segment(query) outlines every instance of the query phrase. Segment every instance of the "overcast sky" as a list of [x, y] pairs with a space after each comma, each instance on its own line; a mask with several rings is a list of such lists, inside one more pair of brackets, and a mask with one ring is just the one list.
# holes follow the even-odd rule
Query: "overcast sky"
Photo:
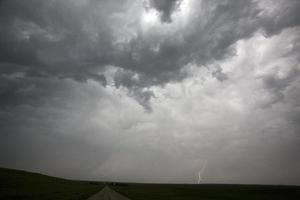
[[200, 169], [202, 183], [210, 183], [300, 184], [300, 0], [230, 0], [226, 1], [214, 0], [207, 1], [195, 0], [105, 0], [0, 0], [0, 166], [28, 170], [66, 178], [120, 181], [188, 183], [197, 183]]

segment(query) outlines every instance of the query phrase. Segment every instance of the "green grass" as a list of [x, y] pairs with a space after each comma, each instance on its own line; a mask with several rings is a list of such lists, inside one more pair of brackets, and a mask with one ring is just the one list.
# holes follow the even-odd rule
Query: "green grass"
[[134, 200], [300, 200], [300, 186], [281, 186], [259, 185], [233, 185], [211, 184], [191, 185], [169, 184], [127, 184], [127, 186], [111, 186], [114, 190]]
[[52, 177], [35, 173], [26, 172], [24, 171], [0, 168], [0, 199], [3, 200], [25, 199], [36, 200], [78, 200], [85, 199], [95, 193], [99, 191], [103, 187], [102, 183], [95, 182], [81, 181], [75, 181]]

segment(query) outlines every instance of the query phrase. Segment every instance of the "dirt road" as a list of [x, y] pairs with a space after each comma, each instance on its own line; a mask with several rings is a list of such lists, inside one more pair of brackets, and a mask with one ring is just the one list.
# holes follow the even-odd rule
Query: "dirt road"
[[86, 200], [130, 200], [130, 199], [122, 195], [111, 189], [107, 186], [105, 186], [101, 191], [95, 194]]

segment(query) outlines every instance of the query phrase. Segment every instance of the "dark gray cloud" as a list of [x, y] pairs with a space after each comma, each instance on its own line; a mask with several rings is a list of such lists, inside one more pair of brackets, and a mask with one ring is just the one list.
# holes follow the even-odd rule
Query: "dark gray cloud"
[[180, 4], [181, 0], [151, 0], [150, 2], [150, 6], [154, 8], [160, 13], [160, 17], [162, 22], [166, 22], [168, 23], [172, 22], [172, 13], [177, 9]]
[[[299, 44], [300, 2], [295, 0], [283, 1], [206, 1], [186, 0], [142, 1], [53, 0], [49, 1], [31, 0], [24, 1], [12, 0], [1, 0], [0, 8], [0, 165], [34, 170], [71, 178], [82, 178], [137, 181], [193, 182], [199, 166], [207, 159], [209, 169], [204, 175], [207, 182], [299, 184], [299, 159], [297, 155], [299, 144], [299, 101], [300, 97], [299, 78]], [[286, 171], [276, 174], [277, 170], [285, 167]]]
[[223, 74], [222, 69], [218, 64], [215, 68], [214, 70], [213, 68], [212, 74], [215, 78], [222, 82], [222, 81], [226, 81], [224, 80], [228, 79], [228, 77], [224, 72]]
[[[23, 70], [27, 75], [40, 76], [72, 77], [79, 81], [97, 77], [100, 81], [99, 74], [105, 65], [116, 65], [126, 70], [130, 70], [144, 76], [147, 80], [148, 85], [165, 83], [183, 77], [178, 75], [182, 66], [192, 62], [204, 64], [215, 59], [220, 59], [233, 54], [230, 46], [239, 39], [248, 37], [261, 28], [266, 29], [269, 35], [276, 33], [284, 28], [297, 25], [299, 2], [284, 3], [285, 9], [276, 15], [276, 24], [273, 19], [275, 13], [265, 14], [255, 2], [230, 1], [225, 3], [217, 2], [199, 2], [195, 3], [189, 24], [182, 31], [166, 36], [161, 36], [136, 32], [137, 36], [130, 38], [128, 42], [124, 43], [125, 48], [119, 49], [114, 43], [116, 39], [112, 36], [116, 28], [112, 24], [115, 20], [111, 15], [119, 13], [126, 15], [126, 7], [130, 6], [130, 3], [113, 1], [109, 3], [101, 1], [87, 1], [81, 4], [71, 3], [71, 1], [54, 1], [48, 2], [32, 1], [28, 2], [10, 1], [1, 1], [1, 65], [10, 64], [10, 72]], [[158, 1], [162, 3], [153, 2], [156, 8], [160, 10], [168, 16], [178, 2], [172, 1]], [[153, 51], [153, 45], [160, 46], [157, 51]], [[120, 31], [129, 27], [119, 26]]]

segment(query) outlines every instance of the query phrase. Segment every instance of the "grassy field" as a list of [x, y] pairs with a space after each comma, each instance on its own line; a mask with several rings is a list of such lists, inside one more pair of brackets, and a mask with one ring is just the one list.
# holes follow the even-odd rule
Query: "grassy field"
[[25, 199], [36, 200], [81, 200], [85, 199], [101, 189], [104, 185], [102, 183], [82, 181], [75, 181], [52, 177], [39, 174], [16, 170], [0, 168], [0, 199], [3, 200]]
[[278, 186], [256, 185], [233, 185], [211, 184], [191, 185], [169, 184], [129, 184], [121, 186], [111, 186], [114, 190], [134, 200], [300, 200], [300, 186]]
[[[109, 184], [109, 186], [116, 191], [134, 200], [249, 200], [300, 200], [300, 186], [278, 186], [256, 185], [222, 185], [210, 184], [193, 185], [171, 184]], [[101, 190], [104, 184], [100, 182], [79, 181], [75, 181], [52, 177], [39, 174], [16, 170], [6, 169], [0, 168], [0, 199], [3, 200], [26, 199], [37, 200], [79, 200], [84, 199]]]

